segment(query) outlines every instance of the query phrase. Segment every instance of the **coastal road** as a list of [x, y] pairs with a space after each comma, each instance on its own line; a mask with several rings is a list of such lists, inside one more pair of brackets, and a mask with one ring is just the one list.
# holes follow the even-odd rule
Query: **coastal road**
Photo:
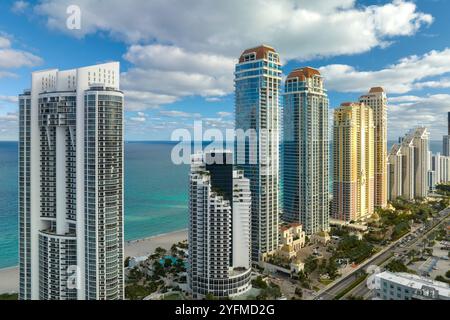
[[[405, 250], [408, 248], [398, 248], [397, 245], [405, 238], [412, 233], [408, 233], [401, 238], [390, 244], [390, 245], [374, 256], [370, 258], [357, 267], [354, 271], [338, 280], [326, 288], [320, 291], [314, 299], [317, 300], [333, 300], [338, 294], [351, 285], [359, 278], [362, 272], [370, 265], [380, 265], [385, 263], [393, 257], [396, 252]], [[408, 244], [408, 247], [410, 247], [425, 237], [430, 233], [439, 225], [443, 223], [448, 217], [450, 213], [450, 207], [443, 210], [439, 213], [439, 220], [427, 229], [423, 231], [423, 234], [419, 236]], [[363, 281], [344, 296], [355, 295], [366, 297], [369, 293], [365, 281]]]
[[[437, 219], [428, 229], [424, 230], [422, 234], [413, 239], [409, 240], [404, 248], [398, 247], [394, 247], [394, 253], [408, 252], [412, 249], [415, 249], [417, 244], [422, 242], [425, 238], [437, 228], [448, 220], [450, 212], [450, 208], [446, 208], [440, 212]], [[346, 294], [342, 299], [346, 299], [350, 296], [357, 296], [366, 299], [370, 298], [370, 291], [367, 287], [365, 281], [359, 284], [353, 289]], [[392, 258], [388, 259], [379, 266], [381, 267], [387, 264], [395, 258], [393, 255]]]
[[[392, 254], [392, 248], [388, 248], [383, 251], [377, 255], [368, 259], [364, 262], [356, 269], [351, 273], [343, 277], [320, 293], [316, 296], [315, 300], [333, 300], [340, 292], [348, 287], [361, 276], [365, 268], [371, 265], [377, 265], [390, 258]], [[361, 282], [365, 284], [365, 281]]]

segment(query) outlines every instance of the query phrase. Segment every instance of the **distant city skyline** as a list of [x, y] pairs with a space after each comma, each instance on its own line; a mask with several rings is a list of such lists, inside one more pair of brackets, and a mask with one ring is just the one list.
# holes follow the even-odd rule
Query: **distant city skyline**
[[[395, 140], [410, 127], [423, 125], [429, 128], [431, 140], [440, 140], [446, 132], [446, 118], [440, 115], [448, 111], [450, 98], [450, 55], [447, 13], [450, 9], [448, 1], [355, 1], [339, 0], [328, 6], [321, 2], [267, 1], [264, 6], [243, 5], [236, 2], [206, 4], [199, 2], [188, 4], [182, 1], [177, 4], [180, 10], [171, 10], [168, 4], [136, 0], [130, 1], [129, 11], [123, 12], [116, 0], [111, 1], [106, 4], [88, 0], [78, 1], [81, 11], [81, 30], [69, 30], [66, 26], [68, 0], [24, 1], [5, 0], [0, 3], [0, 108], [0, 140], [18, 140], [18, 120], [17, 95], [30, 85], [30, 71], [55, 67], [66, 69], [118, 59], [122, 64], [123, 89], [127, 97], [125, 120], [125, 140], [169, 140], [172, 130], [182, 127], [191, 128], [194, 119], [204, 121], [206, 126], [220, 129], [233, 127], [233, 68], [241, 49], [267, 43], [275, 47], [282, 57], [284, 77], [292, 70], [301, 66], [311, 66], [319, 69], [329, 91], [330, 109], [337, 108], [343, 101], [357, 101], [358, 97], [370, 87], [384, 86], [388, 97], [388, 140]], [[184, 10], [195, 10], [203, 20], [183, 15]], [[297, 19], [301, 15], [314, 15], [317, 20]], [[159, 19], [169, 11], [172, 19]], [[218, 14], [214, 20], [209, 19], [212, 10]], [[241, 21], [254, 21], [244, 26]], [[226, 28], [221, 21], [230, 21]], [[268, 16], [265, 12], [277, 12]], [[240, 7], [239, 12], [231, 8]]]

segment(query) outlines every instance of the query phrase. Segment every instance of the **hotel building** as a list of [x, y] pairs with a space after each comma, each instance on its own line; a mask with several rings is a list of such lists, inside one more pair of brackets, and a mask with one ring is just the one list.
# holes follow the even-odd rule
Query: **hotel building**
[[401, 196], [411, 200], [419, 197], [423, 198], [427, 196], [429, 187], [428, 188], [429, 150], [429, 133], [426, 127], [418, 127], [400, 139], [399, 143], [393, 145], [388, 157], [388, 199], [393, 200], [397, 197]]
[[119, 88], [119, 63], [114, 62], [71, 70], [61, 71], [55, 69], [33, 72], [31, 89], [19, 96], [19, 249], [20, 278], [19, 299], [65, 300], [72, 299], [123, 299], [123, 103], [124, 97]]
[[283, 119], [283, 214], [282, 219], [287, 222], [302, 224], [306, 234], [311, 235], [321, 231], [327, 231], [329, 227], [329, 149], [328, 126], [328, 114], [329, 102], [322, 78], [318, 70], [309, 67], [293, 70], [287, 77], [285, 84]]
[[375, 129], [374, 139], [375, 143], [375, 177], [374, 190], [375, 194], [374, 203], [375, 207], [386, 207], [387, 203], [387, 97], [383, 87], [373, 87], [368, 91], [370, 92], [360, 97], [359, 101], [372, 109], [373, 113]]
[[192, 156], [191, 172], [190, 174], [189, 231], [188, 285], [194, 298], [202, 298], [209, 294], [221, 298], [238, 296], [251, 289], [250, 227], [251, 199], [250, 188], [250, 181], [244, 177], [243, 172], [233, 167], [231, 151], [213, 151], [202, 154], [196, 154]]
[[241, 55], [235, 69], [235, 112], [236, 142], [235, 155], [237, 164], [243, 169], [245, 177], [250, 179], [250, 187], [252, 196], [251, 223], [252, 262], [259, 263], [267, 255], [278, 249], [279, 235], [279, 134], [280, 101], [281, 69], [279, 54], [272, 48], [264, 44], [258, 47], [245, 50]]
[[332, 215], [334, 219], [345, 221], [354, 221], [363, 220], [371, 216], [374, 211], [374, 132], [373, 109], [361, 103], [343, 103], [339, 108], [335, 109], [334, 114], [333, 143], [333, 196]]
[[408, 273], [394, 273], [387, 271], [385, 271], [373, 276], [369, 285], [372, 288], [373, 300], [450, 300], [450, 288], [448, 284], [412, 274]]

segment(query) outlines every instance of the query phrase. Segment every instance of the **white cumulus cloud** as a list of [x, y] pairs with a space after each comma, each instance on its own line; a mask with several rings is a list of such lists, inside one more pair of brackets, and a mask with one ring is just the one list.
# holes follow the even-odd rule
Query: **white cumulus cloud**
[[4, 68], [4, 69], [8, 68], [31, 67], [38, 65], [42, 63], [42, 59], [39, 57], [29, 52], [11, 48], [11, 42], [8, 38], [0, 36], [0, 68]]
[[441, 51], [433, 50], [421, 56], [414, 55], [400, 59], [397, 63], [380, 70], [362, 71], [348, 65], [337, 64], [329, 65], [319, 68], [326, 81], [327, 89], [343, 92], [365, 92], [369, 87], [382, 85], [389, 93], [403, 94], [413, 90], [428, 87], [446, 87], [450, 86], [448, 80], [425, 81], [426, 78], [445, 75], [450, 72], [450, 47]]
[[[395, 37], [412, 35], [423, 26], [430, 24], [433, 20], [432, 16], [419, 11], [415, 3], [411, 1], [395, 0], [389, 3], [369, 6], [364, 6], [353, 0], [284, 0], [253, 0], [243, 1], [239, 0], [217, 1], [204, 0], [190, 1], [179, 0], [157, 1], [129, 0], [126, 4], [121, 0], [98, 1], [90, 0], [78, 0], [82, 15], [82, 28], [74, 35], [82, 36], [100, 31], [109, 33], [115, 37], [131, 43], [156, 41], [160, 43], [171, 44], [189, 51], [213, 53], [235, 57], [245, 48], [262, 42], [271, 44], [277, 48], [285, 59], [303, 59], [315, 56], [326, 56], [361, 53], [381, 45]], [[48, 27], [66, 32], [74, 33], [65, 27], [66, 9], [72, 0], [44, 0], [35, 7], [35, 12], [45, 17]]]
[[416, 126], [424, 126], [428, 128], [430, 132], [432, 140], [440, 140], [447, 132], [447, 112], [450, 112], [450, 94], [434, 94], [436, 95], [418, 96], [413, 96], [409, 95], [393, 97], [389, 98], [388, 113], [388, 128], [389, 138], [394, 140], [399, 137], [404, 135], [408, 130]]
[[33, 6], [34, 12], [44, 18], [48, 27], [79, 37], [99, 32], [108, 34], [116, 39], [126, 42], [130, 46], [123, 57], [132, 65], [123, 75], [122, 85], [127, 97], [127, 110], [143, 110], [174, 102], [188, 96], [202, 96], [208, 101], [214, 102], [233, 91], [233, 67], [243, 49], [264, 43], [272, 45], [280, 54], [283, 61], [356, 54], [366, 52], [376, 47], [384, 47], [399, 37], [412, 35], [433, 22], [433, 16], [419, 10], [413, 1], [395, 0], [382, 4], [366, 6], [354, 0], [249, 0], [245, 1], [237, 0], [218, 1], [202, 0], [193, 1], [175, 0], [158, 1], [130, 0], [125, 4], [122, 0], [99, 1], [91, 0], [79, 0], [75, 3], [81, 8], [82, 30], [70, 30], [66, 28], [67, 6], [72, 4], [72, 0], [42, 0]]

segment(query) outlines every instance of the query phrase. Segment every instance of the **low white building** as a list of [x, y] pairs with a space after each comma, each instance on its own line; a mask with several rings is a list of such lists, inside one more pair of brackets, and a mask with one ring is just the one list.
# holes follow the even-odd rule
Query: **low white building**
[[430, 155], [430, 159], [429, 184], [431, 190], [433, 190], [436, 184], [444, 183], [448, 183], [450, 180], [450, 157], [441, 155], [440, 153], [433, 154], [435, 155]]
[[450, 286], [446, 283], [437, 281], [407, 273], [394, 273], [387, 271], [374, 275], [369, 281], [368, 285], [373, 291], [373, 298], [377, 300], [450, 300]]

